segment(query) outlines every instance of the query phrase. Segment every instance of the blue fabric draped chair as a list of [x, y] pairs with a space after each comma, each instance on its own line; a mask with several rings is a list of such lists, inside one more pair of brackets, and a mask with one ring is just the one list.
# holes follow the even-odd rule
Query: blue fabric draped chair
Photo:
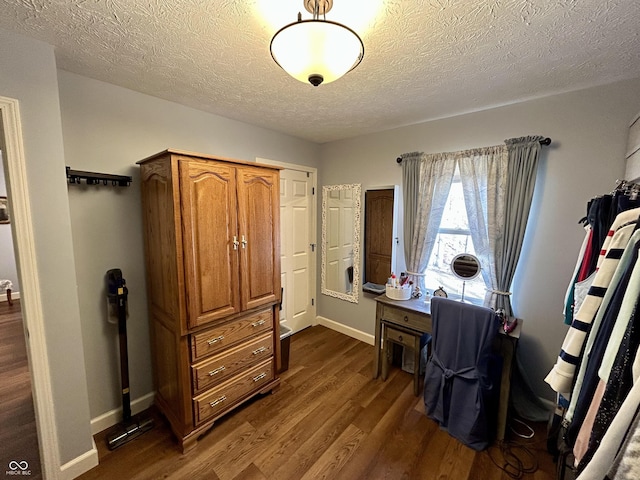
[[492, 353], [492, 344], [499, 327], [499, 319], [493, 310], [444, 298], [434, 297], [431, 301], [432, 330], [433, 336], [432, 354], [426, 367], [424, 387], [424, 399], [427, 416], [435, 421], [452, 436], [475, 450], [483, 450], [490, 444], [495, 433], [495, 421], [499, 396], [501, 364]]

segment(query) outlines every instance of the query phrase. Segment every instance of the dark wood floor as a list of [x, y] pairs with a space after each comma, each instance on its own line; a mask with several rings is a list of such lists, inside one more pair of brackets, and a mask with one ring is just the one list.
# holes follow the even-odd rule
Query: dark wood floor
[[21, 471], [25, 461], [28, 465], [27, 470], [31, 472], [28, 478], [42, 478], [41, 471], [30, 376], [28, 367], [26, 345], [19, 300], [14, 300], [12, 307], [6, 302], [0, 302], [0, 466], [0, 473]]
[[[156, 421], [155, 428], [112, 452], [106, 450], [104, 433], [95, 436], [101, 464], [83, 475], [82, 479], [229, 479], [346, 479], [393, 479], [507, 480], [511, 478], [492, 462], [505, 463], [499, 447], [495, 446], [484, 452], [477, 452], [463, 445], [438, 428], [437, 424], [426, 417], [421, 399], [413, 395], [412, 376], [395, 367], [386, 382], [371, 379], [373, 347], [318, 325], [292, 336], [289, 370], [281, 374], [282, 386], [276, 393], [259, 398], [224, 418], [202, 437], [196, 449], [182, 456], [165, 422], [153, 411]], [[537, 471], [521, 476], [526, 480], [549, 480], [555, 478], [555, 466], [545, 448], [544, 426], [536, 425], [537, 435], [532, 439], [518, 442], [534, 454]], [[534, 461], [519, 447], [512, 451], [529, 467]]]

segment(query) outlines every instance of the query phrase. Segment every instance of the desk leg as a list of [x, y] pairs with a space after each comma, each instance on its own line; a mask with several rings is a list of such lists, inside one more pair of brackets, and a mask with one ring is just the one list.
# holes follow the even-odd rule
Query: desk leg
[[496, 437], [498, 441], [503, 441], [505, 437], [507, 424], [510, 394], [510, 383], [513, 364], [515, 357], [515, 350], [517, 339], [510, 337], [500, 339], [500, 346], [503, 362], [498, 413]]
[[417, 396], [419, 395], [420, 385], [420, 336], [415, 336], [414, 339], [414, 395]]
[[380, 368], [381, 332], [382, 327], [381, 320], [383, 309], [382, 305], [377, 301], [376, 312], [375, 335], [374, 355], [373, 364], [373, 379], [377, 378], [380, 372]]

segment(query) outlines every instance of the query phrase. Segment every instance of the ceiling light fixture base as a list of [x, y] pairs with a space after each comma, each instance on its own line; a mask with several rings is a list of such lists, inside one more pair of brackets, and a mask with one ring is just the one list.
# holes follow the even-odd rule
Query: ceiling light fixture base
[[324, 15], [332, 9], [333, 4], [333, 0], [304, 0], [304, 4], [305, 8], [309, 13], [316, 14], [316, 6], [317, 8], [317, 15]]

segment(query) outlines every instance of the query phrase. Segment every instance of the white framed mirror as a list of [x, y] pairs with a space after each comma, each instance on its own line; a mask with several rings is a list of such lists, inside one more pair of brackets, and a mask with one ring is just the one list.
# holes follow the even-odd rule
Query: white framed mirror
[[361, 205], [361, 184], [343, 184], [337, 185], [323, 186], [322, 209], [321, 294], [330, 296], [354, 303], [358, 303], [360, 285], [360, 227]]

